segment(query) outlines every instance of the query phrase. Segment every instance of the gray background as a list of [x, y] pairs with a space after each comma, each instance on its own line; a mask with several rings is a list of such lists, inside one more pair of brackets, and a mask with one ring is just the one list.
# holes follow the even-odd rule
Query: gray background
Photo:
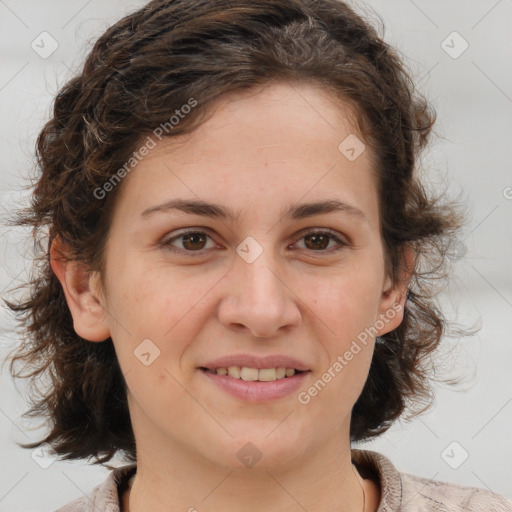
[[[447, 317], [464, 324], [482, 327], [474, 337], [447, 339], [439, 367], [445, 375], [464, 376], [463, 382], [454, 388], [439, 384], [435, 405], [425, 414], [409, 422], [401, 421], [382, 437], [364, 447], [386, 453], [400, 470], [434, 479], [487, 488], [512, 498], [512, 340], [512, 292], [511, 271], [512, 251], [512, 174], [510, 168], [512, 148], [512, 46], [510, 42], [512, 0], [372, 0], [366, 4], [386, 22], [385, 39], [402, 51], [420, 87], [432, 101], [438, 113], [437, 136], [424, 158], [432, 187], [447, 186], [451, 194], [463, 193], [468, 205], [469, 223], [454, 246], [453, 280], [442, 296]], [[34, 169], [34, 140], [47, 117], [53, 96], [79, 66], [95, 38], [122, 15], [144, 4], [140, 1], [100, 0], [45, 1], [27, 0], [0, 0], [0, 93], [1, 215], [22, 201], [24, 180]], [[5, 370], [0, 377], [0, 511], [51, 511], [93, 488], [105, 478], [109, 470], [81, 462], [61, 462], [41, 453], [21, 449], [14, 443], [37, 439], [38, 430], [20, 415], [26, 408], [23, 382], [14, 387]], [[0, 291], [6, 291], [27, 275], [30, 254], [23, 230], [2, 228], [0, 251]], [[0, 312], [0, 359], [16, 342], [11, 319], [3, 308]], [[40, 34], [46, 30], [59, 46], [51, 56], [37, 54], [31, 47], [32, 40], [40, 53], [50, 50], [51, 40]]]

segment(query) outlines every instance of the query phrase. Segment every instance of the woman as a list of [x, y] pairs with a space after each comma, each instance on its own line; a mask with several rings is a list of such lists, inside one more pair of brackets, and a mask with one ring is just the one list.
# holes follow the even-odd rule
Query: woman
[[397, 55], [359, 15], [341, 1], [264, 0], [180, 2], [156, 0], [110, 27], [94, 46], [81, 73], [62, 89], [55, 101], [54, 115], [38, 137], [40, 173], [31, 208], [19, 222], [33, 226], [40, 241], [49, 229], [47, 258], [26, 302], [12, 305], [27, 329], [27, 339], [12, 361], [29, 365], [33, 378], [49, 373], [53, 388], [34, 404], [33, 414], [46, 414], [53, 429], [34, 447], [47, 442], [65, 459], [93, 458], [105, 464], [119, 451], [129, 464], [114, 470], [89, 496], [64, 506], [61, 511], [225, 510], [312, 511], [512, 510], [511, 502], [486, 490], [452, 485], [400, 473], [386, 457], [375, 452], [352, 449], [352, 443], [377, 437], [408, 409], [419, 411], [429, 404], [427, 357], [437, 346], [447, 326], [434, 301], [433, 281], [441, 276], [446, 244], [461, 223], [457, 210], [426, 194], [414, 169], [435, 118], [427, 103], [416, 95]]

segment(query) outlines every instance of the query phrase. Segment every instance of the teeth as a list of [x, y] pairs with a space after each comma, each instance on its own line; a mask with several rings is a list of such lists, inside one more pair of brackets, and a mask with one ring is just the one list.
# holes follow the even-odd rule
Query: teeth
[[235, 379], [241, 379], [245, 381], [272, 381], [285, 378], [286, 377], [292, 377], [296, 372], [296, 370], [292, 368], [286, 368], [282, 367], [261, 369], [246, 367], [231, 366], [226, 368], [218, 368], [214, 370], [208, 370], [210, 372], [228, 376]]
[[258, 380], [263, 381], [273, 381], [277, 379], [277, 370], [273, 368], [269, 368], [271, 369], [261, 369], [257, 372], [258, 376]]
[[[231, 366], [227, 368], [227, 374], [228, 376], [236, 379], [240, 379], [241, 372], [240, 367], [232, 366]], [[220, 369], [223, 370], [223, 368]], [[218, 369], [217, 372], [218, 374]]]
[[284, 378], [286, 375], [286, 368], [281, 367], [276, 369], [276, 378], [279, 379]]
[[254, 381], [258, 380], [259, 376], [259, 370], [254, 368], [242, 367], [240, 370], [240, 378], [245, 381]]

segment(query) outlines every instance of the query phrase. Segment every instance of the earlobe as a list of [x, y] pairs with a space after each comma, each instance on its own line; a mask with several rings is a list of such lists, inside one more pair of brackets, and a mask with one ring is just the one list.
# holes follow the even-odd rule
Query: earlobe
[[380, 320], [377, 324], [380, 328], [377, 336], [381, 336], [397, 328], [402, 322], [409, 284], [415, 267], [415, 253], [413, 249], [409, 247], [405, 247], [402, 254], [403, 258], [398, 280], [395, 283], [390, 276], [386, 277], [381, 299], [380, 310]]
[[104, 341], [111, 335], [107, 322], [107, 315], [96, 285], [97, 274], [90, 272], [85, 264], [79, 261], [69, 258], [69, 247], [57, 237], [52, 242], [50, 253], [50, 263], [53, 271], [61, 284], [72, 316], [75, 332], [84, 339], [95, 342]]

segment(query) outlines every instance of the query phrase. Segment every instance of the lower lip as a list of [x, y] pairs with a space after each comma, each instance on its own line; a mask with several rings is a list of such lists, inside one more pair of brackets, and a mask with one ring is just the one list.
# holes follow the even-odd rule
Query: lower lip
[[261, 381], [245, 381], [240, 379], [236, 379], [226, 376], [199, 369], [199, 371], [220, 388], [232, 396], [245, 400], [255, 402], [259, 402], [278, 399], [287, 396], [296, 391], [300, 388], [309, 372], [304, 372], [296, 374], [294, 376], [267, 382]]

